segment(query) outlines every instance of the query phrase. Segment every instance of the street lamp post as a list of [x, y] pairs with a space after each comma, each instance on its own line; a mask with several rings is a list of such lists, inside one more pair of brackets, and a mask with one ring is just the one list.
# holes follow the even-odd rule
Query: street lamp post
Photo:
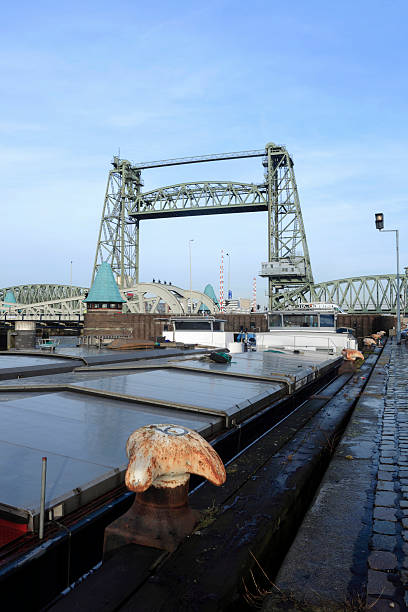
[[191, 315], [192, 309], [192, 299], [191, 295], [192, 289], [192, 255], [191, 250], [192, 242], [194, 242], [194, 239], [190, 239], [189, 242], [189, 272], [190, 292], [188, 309]]
[[401, 344], [401, 335], [400, 312], [400, 288], [399, 265], [399, 229], [385, 230], [384, 227], [384, 213], [375, 213], [375, 219], [376, 227], [379, 231], [388, 232], [395, 232], [396, 238], [396, 249], [397, 271], [396, 279], [397, 287], [397, 305], [397, 326], [396, 330], [397, 340], [397, 344]]

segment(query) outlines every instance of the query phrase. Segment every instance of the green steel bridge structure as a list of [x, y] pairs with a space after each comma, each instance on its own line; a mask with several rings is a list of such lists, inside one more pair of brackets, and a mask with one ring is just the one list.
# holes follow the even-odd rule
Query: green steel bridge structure
[[[264, 149], [186, 158], [137, 163], [114, 157], [108, 178], [94, 261], [92, 281], [101, 262], [108, 261], [119, 282], [121, 291], [128, 301], [130, 312], [145, 312], [157, 307], [160, 301], [174, 305], [181, 313], [185, 312], [185, 300], [194, 298], [186, 290], [154, 287], [150, 284], [139, 283], [139, 237], [143, 219], [147, 220], [189, 216], [267, 211], [268, 262], [262, 262], [260, 275], [268, 279], [269, 309], [295, 307], [300, 303], [317, 302], [332, 302], [348, 313], [396, 314], [397, 289], [396, 275], [372, 275], [314, 283], [306, 235], [295, 177], [293, 160], [284, 146], [269, 142]], [[152, 168], [211, 162], [244, 158], [261, 158], [265, 179], [260, 183], [206, 181], [188, 182], [162, 187], [149, 191], [143, 191], [142, 172]], [[31, 312], [40, 312], [42, 307], [50, 313], [53, 309], [74, 314], [83, 312], [82, 300], [87, 289], [68, 285], [44, 285], [8, 287], [0, 290], [0, 314], [11, 305], [4, 304], [6, 292], [11, 289], [21, 310], [21, 304], [36, 306]], [[407, 274], [400, 276], [401, 312], [407, 311]], [[204, 294], [195, 291], [195, 300]]]

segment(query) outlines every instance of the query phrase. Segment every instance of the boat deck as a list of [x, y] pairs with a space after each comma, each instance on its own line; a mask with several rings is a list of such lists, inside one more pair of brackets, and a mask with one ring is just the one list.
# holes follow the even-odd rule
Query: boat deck
[[171, 361], [164, 359], [159, 362], [135, 361], [120, 365], [112, 354], [114, 363], [96, 367], [80, 367], [77, 371], [31, 379], [29, 386], [26, 380], [4, 381], [0, 386], [0, 460], [2, 468], [0, 475], [0, 517], [26, 522], [31, 530], [37, 526], [40, 502], [41, 456], [48, 458], [46, 504], [51, 516], [58, 517], [78, 508], [122, 483], [127, 463], [125, 449], [126, 441], [131, 432], [144, 425], [155, 423], [175, 423], [194, 429], [209, 440], [316, 378], [339, 361], [321, 354], [305, 355], [284, 354], [271, 352], [255, 353], [233, 355], [232, 364], [217, 364], [196, 355], [174, 357]]

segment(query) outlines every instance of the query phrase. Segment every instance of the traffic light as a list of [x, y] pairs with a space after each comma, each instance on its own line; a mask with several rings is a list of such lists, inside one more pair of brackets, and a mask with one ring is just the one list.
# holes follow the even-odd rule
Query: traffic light
[[376, 213], [375, 216], [376, 229], [381, 230], [384, 228], [384, 214], [382, 213]]

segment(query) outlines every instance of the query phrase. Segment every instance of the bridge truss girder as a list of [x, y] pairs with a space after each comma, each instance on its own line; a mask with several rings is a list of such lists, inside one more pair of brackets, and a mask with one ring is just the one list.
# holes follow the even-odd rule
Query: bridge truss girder
[[[397, 290], [396, 274], [388, 275], [373, 275], [361, 277], [354, 277], [306, 285], [300, 288], [276, 294], [274, 308], [284, 308], [296, 306], [300, 303], [319, 302], [329, 302], [337, 304], [341, 309], [351, 314], [396, 314]], [[401, 313], [408, 313], [408, 276], [400, 276], [400, 285]]]
[[183, 183], [159, 188], [148, 192], [140, 193], [137, 197], [133, 206], [130, 211], [130, 215], [140, 220], [157, 218], [212, 214], [258, 211], [268, 211], [267, 191], [265, 185], [229, 182], [205, 182], [195, 182]]
[[85, 293], [88, 289], [81, 287], [69, 285], [47, 284], [27, 284], [23, 285], [13, 286], [1, 289], [0, 290], [0, 302], [4, 299], [8, 290], [13, 292], [17, 303], [22, 304], [30, 304], [62, 300]]

